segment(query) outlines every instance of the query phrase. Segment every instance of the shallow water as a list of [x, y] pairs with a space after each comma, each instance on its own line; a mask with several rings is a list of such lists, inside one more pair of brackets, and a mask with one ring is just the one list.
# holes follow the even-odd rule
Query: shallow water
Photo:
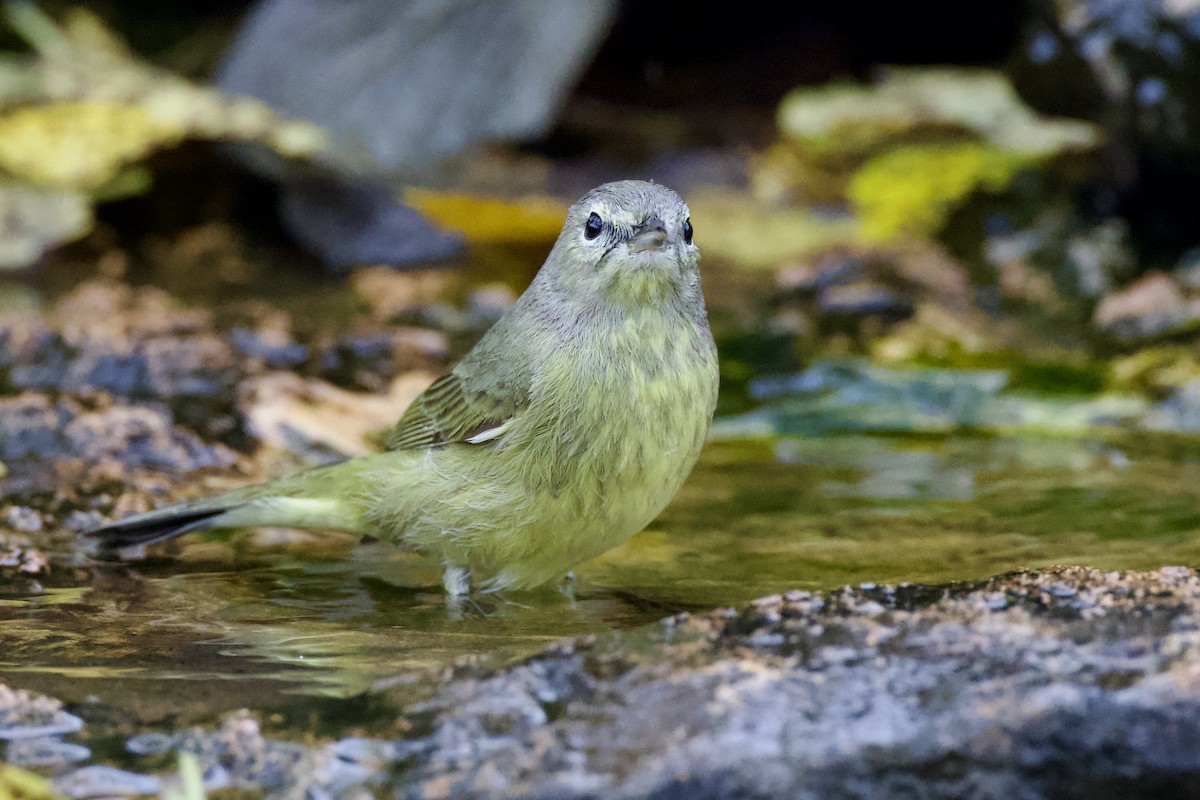
[[658, 522], [620, 548], [579, 569], [574, 601], [555, 591], [448, 608], [436, 588], [438, 573], [433, 566], [374, 543], [353, 547], [344, 539], [313, 540], [298, 551], [191, 539], [176, 556], [95, 569], [80, 584], [25, 596], [0, 591], [0, 671], [12, 684], [61, 697], [87, 721], [101, 753], [108, 734], [189, 724], [240, 706], [280, 711], [276, 724], [314, 729], [330, 714], [370, 728], [370, 697], [338, 703], [313, 698], [344, 698], [404, 682], [411, 670], [482, 659], [498, 663], [534, 652], [554, 638], [643, 625], [678, 610], [731, 604], [792, 588], [827, 588], [858, 582], [944, 582], [974, 579], [1017, 568], [1070, 562], [1117, 570], [1200, 563], [1200, 447], [1188, 440], [929, 437], [877, 437], [856, 435], [712, 443], [689, 483]]
[[[98, 757], [141, 769], [155, 768], [124, 753], [124, 740], [133, 734], [211, 722], [223, 712], [244, 707], [260, 711], [266, 728], [284, 736], [345, 735], [349, 729], [392, 736], [399, 705], [423, 691], [413, 671], [475, 660], [497, 664], [524, 657], [560, 637], [633, 628], [682, 610], [728, 605], [793, 588], [818, 589], [865, 582], [943, 583], [981, 578], [1012, 569], [1067, 563], [1121, 570], [1200, 563], [1200, 439], [1144, 435], [974, 436], [949, 433], [981, 422], [960, 417], [979, 403], [978, 391], [931, 418], [929, 410], [945, 392], [910, 392], [910, 377], [870, 375], [874, 382], [850, 382], [861, 409], [823, 383], [815, 399], [783, 404], [724, 428], [806, 434], [711, 442], [688, 484], [657, 522], [625, 545], [580, 568], [572, 599], [554, 591], [447, 608], [435, 566], [377, 544], [355, 545], [344, 537], [304, 538], [301, 547], [270, 546], [271, 537], [217, 541], [188, 536], [175, 553], [125, 565], [96, 566], [35, 594], [0, 585], [0, 674], [12, 685], [59, 697], [88, 723], [81, 737]], [[328, 328], [363, 312], [344, 282], [302, 273], [269, 295], [297, 319]], [[154, 275], [140, 276], [195, 304], [234, 308], [233, 298], [262, 294], [252, 275], [241, 288]], [[504, 264], [468, 264], [467, 275], [496, 275]], [[471, 280], [453, 278], [447, 291], [459, 299]], [[1070, 415], [1055, 405], [1045, 410], [1059, 427]], [[1074, 415], [1083, 421], [1071, 430], [1092, 430], [1097, 414]], [[525, 253], [512, 253], [507, 265], [537, 263]], [[867, 385], [885, 388], [879, 396], [857, 390]], [[47, 284], [40, 291], [49, 299], [61, 291]], [[12, 304], [38, 305], [22, 294]], [[510, 274], [515, 288], [529, 275]]]

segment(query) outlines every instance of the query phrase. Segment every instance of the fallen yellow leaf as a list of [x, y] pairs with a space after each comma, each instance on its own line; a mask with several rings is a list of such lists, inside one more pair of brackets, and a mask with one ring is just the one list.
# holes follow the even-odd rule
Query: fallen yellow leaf
[[47, 780], [37, 775], [13, 766], [0, 763], [0, 800], [56, 800], [61, 797]]
[[405, 191], [404, 201], [430, 220], [444, 227], [462, 232], [470, 243], [505, 244], [519, 244], [553, 241], [560, 232], [566, 204], [553, 198], [541, 196], [528, 196], [517, 198], [501, 198], [454, 192], [442, 192], [426, 189], [410, 188]]

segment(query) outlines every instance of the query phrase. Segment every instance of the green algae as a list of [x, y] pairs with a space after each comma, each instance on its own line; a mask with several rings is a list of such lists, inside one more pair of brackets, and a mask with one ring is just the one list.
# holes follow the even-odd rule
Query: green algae
[[1024, 172], [1056, 173], [1061, 156], [1095, 151], [1102, 139], [1097, 128], [1085, 122], [1043, 118], [1022, 102], [1005, 76], [992, 70], [951, 68], [891, 69], [874, 85], [840, 84], [794, 90], [780, 104], [776, 120], [782, 139], [757, 161], [752, 175], [758, 196], [778, 201], [800, 198], [824, 202], [849, 202], [861, 220], [860, 236], [867, 241], [884, 241], [905, 237], [930, 237], [940, 233], [956, 210], [977, 194], [1001, 195]]
[[1037, 156], [1010, 151], [983, 143], [960, 143], [907, 145], [888, 150], [868, 160], [855, 173], [846, 187], [846, 194], [860, 217], [863, 237], [868, 240], [883, 241], [906, 236], [922, 238], [932, 236], [941, 230], [954, 210], [975, 192], [996, 193], [1005, 189], [1017, 174], [1037, 163]]

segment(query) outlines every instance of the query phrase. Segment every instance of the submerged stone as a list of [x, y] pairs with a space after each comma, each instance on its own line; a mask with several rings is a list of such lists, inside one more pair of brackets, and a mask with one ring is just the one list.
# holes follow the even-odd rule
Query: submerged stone
[[40, 739], [78, 732], [84, 724], [79, 717], [63, 711], [61, 702], [55, 699], [30, 693], [23, 690], [15, 690], [0, 682], [0, 740]]
[[71, 798], [114, 797], [126, 797], [158, 794], [162, 786], [161, 780], [157, 777], [130, 772], [107, 766], [93, 765], [81, 768], [56, 778], [53, 783], [56, 790]]
[[53, 737], [30, 738], [11, 741], [5, 752], [5, 758], [9, 763], [25, 768], [61, 767], [69, 764], [86, 760], [91, 757], [91, 750], [83, 745], [69, 743]]
[[886, 368], [860, 359], [819, 359], [806, 370], [795, 375], [755, 379], [749, 383], [750, 396], [766, 402], [756, 410], [740, 416], [723, 417], [714, 422], [712, 434], [716, 439], [765, 434], [810, 435], [839, 432], [912, 433], [951, 433], [965, 431], [985, 431], [995, 433], [1040, 432], [1077, 433], [1112, 425], [1145, 426], [1149, 400], [1132, 394], [1091, 396], [1037, 394], [1010, 388], [1011, 374], [1005, 369], [942, 369], [923, 367]]

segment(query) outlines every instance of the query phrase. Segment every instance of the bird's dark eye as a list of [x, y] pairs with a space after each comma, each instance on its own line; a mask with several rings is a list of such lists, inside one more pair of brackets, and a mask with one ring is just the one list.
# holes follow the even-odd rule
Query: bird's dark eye
[[689, 218], [685, 220], [683, 227], [683, 233], [685, 244], [691, 245], [693, 241], [694, 230]]
[[593, 211], [590, 215], [585, 225], [584, 232], [585, 239], [592, 240], [599, 236], [603, 228], [603, 224], [602, 220], [598, 214]]

